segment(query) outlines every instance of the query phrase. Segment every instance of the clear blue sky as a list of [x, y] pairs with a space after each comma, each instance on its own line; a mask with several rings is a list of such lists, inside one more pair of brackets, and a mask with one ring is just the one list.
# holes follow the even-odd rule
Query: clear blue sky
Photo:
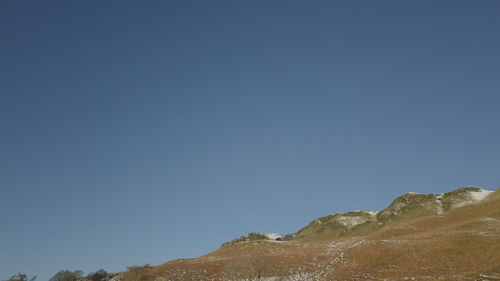
[[195, 257], [215, 249], [222, 243], [251, 231], [292, 233], [318, 216], [354, 209], [381, 209], [403, 192], [438, 193], [473, 184], [491, 190], [500, 185], [500, 0], [472, 1], [359, 1], [270, 1], [29, 1], [3, 0], [0, 7], [0, 280], [21, 270], [44, 281], [61, 269], [121, 271], [131, 264], [158, 264], [174, 258]]

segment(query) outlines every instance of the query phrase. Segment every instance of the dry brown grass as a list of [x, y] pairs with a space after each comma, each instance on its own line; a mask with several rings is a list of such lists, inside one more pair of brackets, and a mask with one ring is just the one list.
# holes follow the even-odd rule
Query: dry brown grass
[[500, 281], [500, 190], [491, 195], [491, 199], [481, 203], [455, 209], [446, 214], [430, 216], [414, 220], [398, 222], [386, 226], [371, 234], [329, 240], [327, 236], [315, 241], [292, 241], [280, 242], [262, 241], [244, 242], [228, 247], [223, 247], [207, 255], [194, 259], [171, 261], [153, 268], [153, 274], [166, 280], [187, 280], [182, 278], [188, 274], [196, 274], [205, 276], [207, 280], [223, 280], [222, 270], [232, 261], [243, 257], [256, 250], [262, 251], [273, 262], [275, 274], [288, 275], [299, 272], [316, 272], [329, 268], [333, 268], [320, 276], [317, 280], [412, 280], [404, 278], [412, 277], [416, 280], [495, 280], [496, 275]]

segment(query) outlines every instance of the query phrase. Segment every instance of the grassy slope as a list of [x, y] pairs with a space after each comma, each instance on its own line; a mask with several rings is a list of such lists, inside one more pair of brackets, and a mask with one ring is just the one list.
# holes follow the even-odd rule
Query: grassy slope
[[351, 259], [356, 261], [357, 265], [355, 268], [345, 269], [347, 276], [368, 274], [374, 277], [383, 278], [391, 277], [396, 280], [411, 276], [429, 276], [428, 280], [439, 280], [440, 278], [452, 280], [466, 280], [467, 276], [473, 276], [478, 273], [493, 274], [500, 274], [500, 191], [496, 191], [495, 197], [480, 204], [472, 205], [456, 209], [445, 215], [427, 217], [415, 221], [396, 224], [375, 233], [366, 238], [371, 242], [352, 249], [349, 254]]
[[[500, 188], [487, 200], [480, 203], [452, 210], [444, 215], [433, 215], [418, 219], [396, 222], [385, 226], [371, 234], [356, 237], [332, 238], [328, 239], [328, 235], [318, 236], [313, 240], [299, 240], [283, 242], [259, 241], [243, 242], [227, 247], [223, 247], [207, 255], [194, 259], [172, 261], [158, 266], [153, 269], [155, 275], [166, 280], [180, 280], [187, 276], [200, 274], [214, 280], [221, 280], [224, 268], [230, 261], [259, 249], [273, 260], [277, 274], [292, 275], [300, 272], [309, 274], [302, 280], [412, 280], [404, 278], [414, 277], [419, 280], [500, 280]], [[497, 279], [487, 279], [486, 275]]]

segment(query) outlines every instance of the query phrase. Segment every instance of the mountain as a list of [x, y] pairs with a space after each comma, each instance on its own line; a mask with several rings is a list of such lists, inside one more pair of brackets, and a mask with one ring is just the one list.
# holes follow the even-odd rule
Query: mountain
[[[385, 209], [378, 211], [354, 211], [329, 215], [316, 219], [295, 233], [283, 236], [275, 233], [251, 233], [223, 244], [220, 248], [209, 254], [193, 259], [174, 260], [148, 269], [148, 275], [159, 281], [176, 280], [286, 280], [294, 281], [347, 280], [500, 280], [500, 188], [493, 192], [475, 187], [464, 187], [447, 193], [431, 194], [406, 193], [397, 198]], [[128, 281], [125, 274], [119, 274], [116, 278]]]
[[409, 192], [397, 198], [386, 208], [380, 211], [355, 211], [330, 215], [315, 220], [308, 225], [292, 235], [299, 239], [315, 239], [323, 237], [327, 239], [334, 238], [357, 236], [369, 234], [389, 224], [399, 221], [410, 220], [432, 215], [440, 215], [456, 208], [472, 204], [481, 201], [493, 192], [474, 187], [465, 187], [447, 193], [439, 194], [421, 194]]

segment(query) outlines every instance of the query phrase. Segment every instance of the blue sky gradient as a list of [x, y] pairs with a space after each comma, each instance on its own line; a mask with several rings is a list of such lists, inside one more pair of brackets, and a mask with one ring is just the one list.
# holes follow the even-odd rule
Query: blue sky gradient
[[2, 280], [21, 270], [44, 281], [61, 269], [81, 269], [88, 273], [100, 268], [115, 272], [135, 264], [158, 264], [174, 258], [196, 257], [217, 248], [221, 243], [252, 231], [292, 233], [318, 216], [355, 209], [382, 209], [403, 192], [439, 193], [470, 184], [493, 190], [500, 185], [500, 35], [500, 2], [496, 0], [472, 1], [359, 1], [21, 1], [0, 1], [0, 271]]

